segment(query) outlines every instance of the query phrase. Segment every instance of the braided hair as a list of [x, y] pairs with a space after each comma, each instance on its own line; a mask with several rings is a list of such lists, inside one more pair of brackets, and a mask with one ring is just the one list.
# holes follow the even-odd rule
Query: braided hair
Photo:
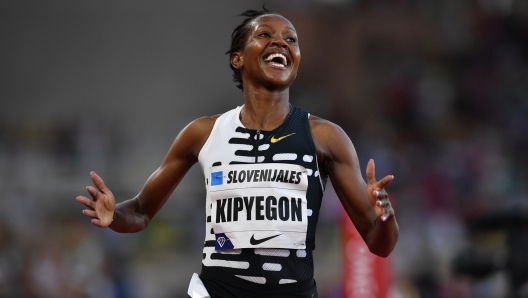
[[[247, 38], [248, 32], [250, 27], [247, 25], [257, 18], [264, 15], [280, 15], [270, 10], [268, 10], [263, 4], [262, 10], [247, 10], [238, 16], [246, 17], [241, 24], [237, 26], [234, 30], [231, 35], [231, 48], [224, 54], [229, 54], [230, 62], [233, 53], [240, 51], [244, 48]], [[237, 83], [237, 87], [243, 91], [243, 85], [241, 72], [237, 69], [230, 63], [230, 67], [233, 71], [233, 81]]]

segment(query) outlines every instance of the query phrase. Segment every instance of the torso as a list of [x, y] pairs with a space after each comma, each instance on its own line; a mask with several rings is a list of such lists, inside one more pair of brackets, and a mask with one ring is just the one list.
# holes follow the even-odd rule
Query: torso
[[324, 185], [319, 172], [318, 159], [311, 130], [314, 118], [308, 119], [308, 113], [298, 108], [293, 108], [291, 113], [280, 126], [271, 131], [258, 131], [245, 128], [239, 120], [240, 107], [218, 117], [208, 118], [208, 124], [214, 119], [210, 133], [198, 156], [206, 181], [206, 189], [211, 185], [211, 173], [218, 167], [237, 164], [291, 164], [306, 168], [308, 175], [308, 188], [306, 192], [308, 215], [308, 228], [306, 236], [306, 249], [244, 248], [217, 252], [218, 242], [211, 224], [211, 197], [207, 197], [206, 209], [207, 219], [203, 258], [202, 276], [210, 279], [215, 278], [227, 284], [235, 284], [247, 289], [271, 291], [284, 291], [284, 289], [303, 290], [313, 285], [313, 267], [312, 252], [314, 245], [315, 229]]

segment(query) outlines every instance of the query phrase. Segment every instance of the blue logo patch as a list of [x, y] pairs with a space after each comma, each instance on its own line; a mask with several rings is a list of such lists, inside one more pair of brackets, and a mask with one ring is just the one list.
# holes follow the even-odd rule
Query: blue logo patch
[[215, 250], [226, 250], [233, 249], [234, 247], [229, 238], [223, 233], [217, 233], [219, 234], [215, 234], [216, 241], [215, 242]]
[[220, 185], [224, 184], [223, 183], [223, 171], [217, 171], [219, 172], [215, 172], [211, 173], [211, 186]]

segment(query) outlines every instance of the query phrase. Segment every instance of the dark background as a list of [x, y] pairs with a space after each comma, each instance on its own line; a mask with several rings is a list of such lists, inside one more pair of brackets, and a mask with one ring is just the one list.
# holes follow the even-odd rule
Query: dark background
[[[199, 272], [205, 222], [203, 177], [198, 165], [192, 169], [146, 231], [128, 236], [90, 226], [74, 197], [85, 193], [91, 170], [101, 175], [120, 202], [137, 194], [150, 174], [157, 168], [178, 132], [196, 117], [221, 113], [243, 103], [242, 94], [231, 81], [227, 52], [232, 31], [243, 19], [235, 16], [248, 8], [260, 8], [262, 1], [12, 1], [0, 1], [0, 297], [183, 297], [193, 272]], [[512, 264], [526, 264], [526, 206], [528, 190], [528, 2], [523, 0], [379, 0], [371, 1], [347, 0], [267, 1], [265, 5], [289, 18], [297, 29], [303, 58], [298, 77], [291, 89], [291, 102], [344, 128], [356, 146], [363, 170], [369, 158], [375, 158], [378, 177], [393, 173], [396, 179], [388, 187], [401, 229], [400, 239], [391, 257], [394, 273], [392, 297], [528, 297], [526, 269], [515, 269]], [[335, 215], [340, 206], [335, 194], [327, 192], [318, 228], [316, 275], [321, 297], [339, 297], [340, 258], [338, 219]]]

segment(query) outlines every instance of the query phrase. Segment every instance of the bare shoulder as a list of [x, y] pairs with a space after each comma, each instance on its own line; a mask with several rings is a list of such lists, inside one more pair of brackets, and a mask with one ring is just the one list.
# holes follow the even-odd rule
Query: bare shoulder
[[209, 135], [216, 121], [216, 119], [222, 114], [217, 114], [219, 115], [201, 117], [194, 120], [187, 125], [182, 132], [185, 131], [190, 131], [188, 132], [198, 136]]
[[323, 172], [328, 173], [330, 168], [334, 162], [344, 159], [351, 156], [355, 156], [355, 151], [352, 143], [350, 139], [343, 129], [338, 125], [330, 121], [311, 115], [309, 120], [310, 124], [310, 128], [314, 142], [316, 151], [320, 165]]
[[335, 141], [335, 137], [336, 138], [347, 136], [346, 135], [342, 128], [338, 125], [328, 120], [312, 115], [310, 115], [309, 121], [312, 134], [314, 141], [318, 142], [322, 142]]
[[200, 151], [210, 135], [216, 121], [216, 119], [221, 115], [215, 115], [213, 116], [206, 116], [198, 118], [192, 121], [184, 128], [182, 130], [176, 138], [172, 147], [177, 151], [175, 152], [180, 152], [178, 149], [188, 153], [185, 154], [197, 158]]
[[311, 128], [314, 128], [314, 126], [322, 126], [322, 127], [330, 125], [337, 125], [332, 122], [328, 120], [324, 119], [314, 115], [310, 115], [309, 118], [309, 120]]

